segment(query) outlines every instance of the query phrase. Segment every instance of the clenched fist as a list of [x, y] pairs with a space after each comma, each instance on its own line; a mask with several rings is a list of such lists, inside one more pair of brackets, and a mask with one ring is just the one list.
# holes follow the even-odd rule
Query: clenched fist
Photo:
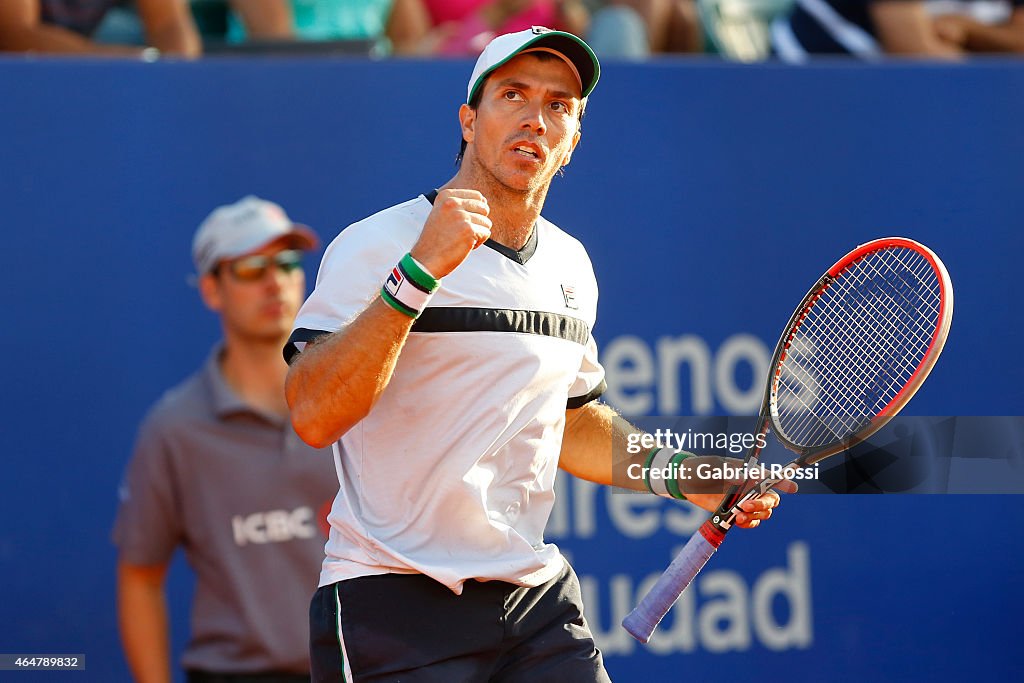
[[488, 216], [490, 210], [486, 199], [479, 191], [464, 189], [446, 189], [439, 192], [418, 240], [411, 250], [411, 255], [427, 269], [435, 278], [440, 279], [452, 272], [463, 262], [471, 251], [486, 242], [490, 236], [492, 224]]

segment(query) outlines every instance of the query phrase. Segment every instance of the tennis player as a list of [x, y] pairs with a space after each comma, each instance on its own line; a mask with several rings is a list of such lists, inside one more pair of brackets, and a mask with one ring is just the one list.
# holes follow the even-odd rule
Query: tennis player
[[[440, 189], [384, 210], [343, 230], [326, 251], [315, 289], [300, 311], [285, 354], [291, 363], [286, 389], [295, 431], [313, 446], [333, 445], [341, 485], [330, 515], [330, 534], [319, 587], [311, 606], [311, 658], [315, 681], [608, 681], [608, 677], [583, 615], [578, 580], [556, 546], [544, 542], [557, 467], [606, 485], [629, 458], [644, 463], [647, 456], [626, 453], [627, 424], [597, 400], [606, 386], [593, 336], [598, 290], [590, 261], [583, 245], [540, 215], [553, 176], [569, 163], [580, 136], [584, 107], [599, 78], [599, 63], [588, 45], [571, 34], [536, 28], [495, 38], [477, 59], [459, 115], [464, 148], [458, 173]], [[773, 492], [749, 504], [737, 523], [752, 527], [770, 515], [779, 498]], [[690, 498], [709, 510], [720, 501], [721, 489]]]

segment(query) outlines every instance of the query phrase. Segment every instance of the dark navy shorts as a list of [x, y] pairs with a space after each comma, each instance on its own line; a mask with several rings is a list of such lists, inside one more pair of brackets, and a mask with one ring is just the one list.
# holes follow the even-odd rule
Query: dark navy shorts
[[526, 588], [503, 582], [466, 581], [462, 595], [457, 595], [437, 581], [420, 574], [388, 574], [356, 578], [321, 587], [313, 597], [310, 613], [312, 679], [314, 683], [357, 682], [445, 683], [510, 682], [603, 683], [610, 681], [583, 615], [578, 579], [567, 563], [560, 574], [540, 587]]

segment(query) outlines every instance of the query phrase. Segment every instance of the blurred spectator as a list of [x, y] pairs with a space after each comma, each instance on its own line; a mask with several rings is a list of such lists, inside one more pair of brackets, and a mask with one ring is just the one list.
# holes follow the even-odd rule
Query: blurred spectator
[[1024, 53], [1024, 2], [996, 1], [983, 1], [927, 0], [926, 5], [937, 33], [941, 39], [968, 52]]
[[[790, 18], [777, 20], [772, 27], [773, 46], [781, 59], [792, 62], [804, 62], [809, 54], [846, 54], [869, 60], [878, 59], [887, 54], [952, 58], [967, 52], [1024, 52], [1024, 0], [1012, 0], [1013, 8], [1005, 21], [995, 25], [987, 25], [964, 14], [953, 14], [937, 17], [931, 16], [924, 0], [798, 0]], [[975, 4], [969, 1], [960, 6]]]
[[146, 416], [123, 482], [114, 533], [119, 552], [117, 578], [119, 624], [126, 657], [135, 680], [142, 683], [171, 681], [165, 577], [175, 549], [181, 546], [196, 576], [191, 618], [191, 636], [182, 659], [190, 683], [242, 682], [295, 683], [309, 680], [307, 604], [317, 585], [326, 537], [325, 513], [338, 488], [331, 449], [314, 450], [302, 442], [291, 427], [284, 395], [287, 366], [280, 355], [306, 291], [301, 252], [317, 245], [312, 231], [292, 223], [279, 206], [252, 196], [213, 212], [200, 227], [193, 242], [193, 257], [203, 304], [219, 315], [223, 336], [199, 371], [166, 394]]
[[581, 0], [424, 0], [431, 22], [443, 38], [437, 51], [438, 54], [455, 56], [459, 55], [476, 56], [496, 35], [521, 31], [538, 25], [579, 35], [586, 35], [590, 19], [588, 10]]
[[186, 0], [135, 0], [149, 47], [101, 44], [91, 39], [110, 9], [120, 4], [120, 0], [0, 0], [0, 50], [5, 51], [133, 56], [150, 58], [162, 53], [196, 58], [201, 53], [201, 43]]
[[236, 19], [229, 33], [229, 39], [239, 41], [245, 38], [262, 41], [285, 40], [322, 41], [355, 40], [386, 40], [384, 51], [400, 54], [430, 54], [436, 50], [438, 40], [432, 38], [429, 19], [423, 0], [229, 0]]
[[699, 53], [704, 51], [704, 41], [700, 18], [695, 0], [612, 0], [608, 5], [632, 8], [642, 19], [647, 30], [649, 46], [652, 53]]
[[648, 57], [651, 51], [647, 28], [642, 17], [631, 7], [619, 4], [611, 4], [592, 0], [586, 5], [592, 17], [587, 35], [587, 41], [600, 58], [643, 59]]
[[707, 43], [706, 51], [713, 52], [733, 61], [750, 62], [761, 61], [772, 57], [771, 28], [774, 21], [789, 14], [792, 10], [794, 0], [697, 0], [701, 22]]

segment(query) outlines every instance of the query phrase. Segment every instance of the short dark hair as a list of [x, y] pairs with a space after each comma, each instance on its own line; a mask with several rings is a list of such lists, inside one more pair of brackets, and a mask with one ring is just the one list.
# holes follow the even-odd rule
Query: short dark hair
[[[485, 86], [486, 82], [486, 78], [476, 90], [472, 99], [468, 102], [468, 106], [474, 110], [478, 109]], [[556, 59], [560, 59], [558, 56], [544, 52], [531, 52], [530, 55], [541, 61], [547, 61]], [[462, 166], [461, 165], [467, 145], [466, 139], [461, 138], [460, 143], [460, 150], [455, 160], [456, 167]], [[578, 118], [581, 125], [585, 112], [585, 100], [581, 102]], [[491, 77], [488, 74], [487, 78]]]

